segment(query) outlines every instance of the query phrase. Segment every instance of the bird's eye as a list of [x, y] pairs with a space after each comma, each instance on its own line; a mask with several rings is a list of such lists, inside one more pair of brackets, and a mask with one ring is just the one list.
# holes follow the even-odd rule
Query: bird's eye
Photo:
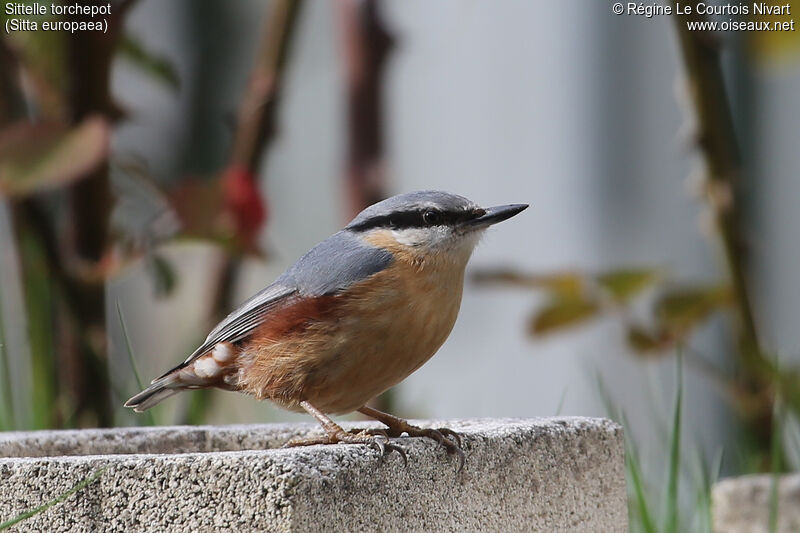
[[432, 210], [428, 210], [423, 213], [422, 217], [425, 224], [430, 226], [439, 225], [442, 221], [442, 214], [438, 211]]

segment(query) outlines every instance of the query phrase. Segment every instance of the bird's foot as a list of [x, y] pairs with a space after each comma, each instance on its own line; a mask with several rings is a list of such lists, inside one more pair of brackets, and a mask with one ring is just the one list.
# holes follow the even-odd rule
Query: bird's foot
[[378, 430], [373, 434], [367, 430], [360, 430], [356, 433], [344, 431], [340, 428], [337, 430], [323, 436], [303, 438], [294, 438], [284, 444], [284, 448], [314, 445], [321, 444], [365, 444], [377, 450], [383, 458], [391, 454], [393, 451], [398, 453], [402, 459], [405, 465], [407, 465], [407, 454], [403, 448], [392, 443], [384, 430]]
[[409, 423], [405, 420], [392, 415], [367, 406], [363, 406], [357, 410], [367, 416], [381, 422], [387, 426], [385, 433], [388, 437], [400, 437], [404, 432], [411, 437], [426, 437], [435, 441], [446, 450], [449, 455], [457, 455], [459, 462], [459, 472], [463, 469], [465, 462], [465, 455], [461, 447], [461, 438], [459, 434], [447, 428], [420, 428]]
[[435, 441], [444, 448], [449, 455], [457, 455], [459, 462], [459, 471], [464, 468], [465, 459], [465, 455], [461, 447], [461, 436], [456, 432], [447, 428], [423, 428], [415, 426], [400, 418], [393, 417], [395, 420], [381, 420], [388, 426], [387, 430], [375, 430], [389, 437], [401, 437], [404, 433], [411, 437], [426, 437]]

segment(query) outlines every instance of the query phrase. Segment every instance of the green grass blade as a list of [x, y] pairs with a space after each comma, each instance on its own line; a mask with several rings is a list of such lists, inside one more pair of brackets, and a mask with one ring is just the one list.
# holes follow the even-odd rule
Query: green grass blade
[[[130, 365], [140, 391], [145, 389], [141, 379], [136, 362], [126, 324], [119, 301], [118, 299], [116, 302], [116, 307], [119, 320], [126, 346], [127, 353]], [[148, 418], [150, 425], [157, 425], [155, 417], [151, 409], [145, 412]]]
[[657, 377], [657, 373], [653, 372], [647, 372], [646, 377], [647, 381], [647, 385], [644, 390], [646, 395], [646, 400], [648, 404], [648, 419], [650, 422], [648, 425], [649, 433], [656, 433], [656, 442], [669, 442], [670, 434], [670, 414], [666, 410], [663, 399], [665, 395], [663, 388], [663, 383]]
[[47, 266], [48, 262], [42, 246], [30, 232], [22, 230], [19, 243], [20, 259], [23, 270], [22, 276], [28, 338], [30, 347], [31, 367], [33, 386], [29, 398], [31, 419], [27, 426], [33, 429], [51, 429], [56, 421], [58, 390], [57, 372], [55, 366], [55, 352], [53, 326], [55, 322], [55, 309], [57, 300], [60, 296], [54, 288], [51, 274]]
[[724, 453], [723, 449], [719, 449], [715, 455], [707, 481], [708, 504], [706, 516], [709, 533], [714, 532], [713, 523], [713, 515], [712, 504], [713, 506], [712, 491], [713, 487], [720, 478]]
[[704, 454], [700, 451], [696, 449], [696, 456], [695, 460], [698, 473], [695, 477], [695, 482], [697, 494], [696, 499], [697, 506], [695, 519], [697, 523], [696, 531], [701, 532], [713, 533], [712, 494], [712, 487], [719, 477], [723, 455], [721, 447], [714, 455], [712, 462], [709, 464]]
[[560, 398], [556, 411], [554, 416], [560, 416], [564, 405], [567, 393], [567, 387], [565, 387]]
[[783, 428], [785, 443], [785, 458], [787, 461], [786, 467], [790, 470], [800, 470], [800, 421], [787, 409], [785, 413]]
[[657, 531], [650, 508], [641, 470], [636, 451], [630, 442], [626, 438], [626, 446], [625, 463], [628, 474], [629, 487], [634, 490], [632, 505], [635, 509], [640, 522], [641, 530], [647, 533], [657, 533]]
[[624, 415], [615, 405], [607, 388], [599, 372], [595, 372], [595, 382], [597, 390], [608, 416], [622, 424], [624, 428], [625, 462], [628, 488], [634, 493], [629, 495], [629, 520], [633, 526], [635, 518], [639, 520], [638, 529], [646, 533], [658, 533], [648, 501], [648, 496], [631, 427]]
[[709, 500], [710, 496], [709, 481], [710, 477], [709, 473], [710, 467], [709, 467], [704, 453], [696, 447], [693, 451], [694, 458], [692, 462], [693, 469], [692, 473], [696, 491], [695, 504], [696, 506], [694, 515], [696, 524], [694, 531], [700, 532], [711, 532], [707, 512], [710, 508]]
[[10, 367], [5, 339], [6, 335], [2, 305], [2, 298], [0, 298], [0, 395], [0, 430], [9, 430], [16, 429], [16, 423], [14, 415], [14, 404], [12, 390], [12, 382], [10, 372]]
[[4, 530], [9, 528], [24, 520], [32, 517], [62, 502], [77, 492], [96, 481], [107, 469], [107, 467], [101, 469], [87, 478], [85, 478], [69, 490], [44, 504], [21, 514], [7, 521], [0, 524], [0, 530]]
[[682, 375], [682, 355], [677, 353], [677, 388], [674, 408], [672, 433], [670, 443], [670, 451], [667, 490], [665, 512], [665, 520], [664, 533], [677, 533], [679, 525], [678, 492], [679, 488], [680, 456], [681, 428], [683, 384]]
[[595, 384], [605, 411], [610, 418], [617, 421], [625, 426], [626, 430], [625, 434], [625, 438], [629, 437], [627, 431], [628, 427], [623, 422], [621, 414], [614, 404], [614, 403], [602, 377], [599, 371], [595, 371]]
[[782, 439], [783, 435], [782, 427], [783, 415], [782, 401], [779, 395], [776, 395], [774, 402], [772, 417], [771, 454], [771, 482], [769, 498], [769, 533], [775, 533], [778, 527], [779, 507], [779, 488], [780, 474], [783, 468], [783, 443]]

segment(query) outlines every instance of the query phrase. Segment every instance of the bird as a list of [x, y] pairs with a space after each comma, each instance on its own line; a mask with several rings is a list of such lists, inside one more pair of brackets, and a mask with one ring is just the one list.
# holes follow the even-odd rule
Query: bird
[[[127, 401], [124, 405], [140, 413], [182, 390], [217, 388], [244, 393], [291, 411], [306, 412], [322, 424], [323, 436], [291, 439], [285, 447], [321, 444], [364, 444], [376, 448], [382, 456], [397, 451], [407, 463], [405, 451], [390, 440], [403, 436], [432, 438], [465, 463], [459, 434], [447, 428], [420, 428], [403, 419], [368, 406], [368, 402], [405, 379], [431, 358], [450, 335], [460, 308], [467, 262], [486, 228], [523, 212], [528, 204], [513, 204], [484, 208], [462, 196], [442, 191], [426, 190], [396, 195], [367, 207], [339, 231], [311, 249], [268, 286], [251, 297], [220, 322], [186, 360], [152, 381], [150, 386]], [[329, 416], [356, 411], [385, 425], [385, 429], [346, 431]]]

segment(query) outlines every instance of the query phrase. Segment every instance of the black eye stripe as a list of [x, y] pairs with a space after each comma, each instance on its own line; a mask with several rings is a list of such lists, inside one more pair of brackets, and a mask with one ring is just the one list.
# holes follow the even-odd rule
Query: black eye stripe
[[480, 217], [485, 213], [482, 209], [471, 211], [462, 210], [449, 212], [437, 210], [433, 208], [426, 208], [418, 210], [399, 212], [372, 218], [348, 229], [355, 231], [364, 231], [370, 229], [383, 227], [393, 229], [422, 228], [434, 225], [450, 225]]

